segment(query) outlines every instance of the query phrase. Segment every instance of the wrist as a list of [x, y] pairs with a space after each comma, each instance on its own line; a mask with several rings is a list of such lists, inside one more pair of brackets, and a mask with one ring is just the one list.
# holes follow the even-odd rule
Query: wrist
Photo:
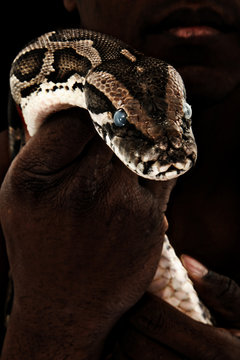
[[96, 360], [100, 358], [106, 338], [112, 326], [110, 319], [103, 319], [98, 316], [95, 316], [94, 312], [79, 311], [79, 309], [74, 309], [68, 308], [67, 304], [62, 305], [62, 309], [55, 303], [52, 307], [48, 305], [47, 307], [29, 304], [23, 307], [13, 306], [13, 309], [6, 335], [2, 359], [13, 358], [20, 358], [24, 353], [26, 358], [43, 359], [55, 358], [57, 353], [62, 358], [71, 358], [71, 360]]

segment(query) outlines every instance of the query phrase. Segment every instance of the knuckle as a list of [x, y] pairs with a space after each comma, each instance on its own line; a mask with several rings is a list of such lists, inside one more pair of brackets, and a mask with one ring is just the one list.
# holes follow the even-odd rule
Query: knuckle
[[42, 174], [34, 172], [29, 163], [27, 167], [22, 167], [21, 164], [13, 169], [11, 178], [12, 188], [14, 192], [20, 194], [24, 194], [24, 196], [31, 195], [44, 194], [45, 191], [49, 191], [53, 187], [57, 185], [56, 177], [49, 176], [45, 176]]
[[217, 315], [219, 325], [226, 327], [232, 326], [238, 327], [240, 323], [240, 288], [236, 282], [228, 277], [220, 275], [216, 273], [210, 271], [206, 279], [208, 282], [209, 293], [208, 303], [212, 309], [213, 313]]
[[226, 276], [220, 275], [210, 270], [206, 276], [205, 275], [205, 279], [208, 283], [215, 291], [215, 296], [218, 298], [228, 298], [229, 300], [238, 296], [236, 295], [240, 296], [240, 289], [236, 282], [228, 277]]
[[233, 280], [227, 277], [221, 277], [219, 289], [219, 293], [217, 295], [220, 299], [224, 299], [226, 303], [227, 304], [232, 305], [232, 301], [238, 301], [240, 306], [240, 289], [236, 282]]
[[220, 283], [218, 296], [219, 298], [232, 295], [234, 294], [235, 290], [234, 281], [229, 278], [221, 276], [219, 279], [219, 283]]

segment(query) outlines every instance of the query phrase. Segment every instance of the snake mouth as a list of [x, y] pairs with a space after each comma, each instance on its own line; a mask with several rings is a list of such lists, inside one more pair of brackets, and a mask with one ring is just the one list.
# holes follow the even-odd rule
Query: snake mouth
[[184, 165], [182, 163], [178, 163], [167, 165], [166, 164], [167, 170], [162, 172], [160, 172], [156, 177], [158, 178], [159, 176], [159, 180], [165, 180], [165, 181], [173, 179], [183, 174], [189, 170], [192, 166], [193, 164], [192, 160], [188, 159]]
[[157, 162], [151, 162], [151, 161], [143, 163], [138, 165], [139, 175], [140, 175], [146, 178], [156, 180], [165, 181], [170, 180], [176, 178], [181, 175], [188, 171], [193, 165], [195, 163], [194, 158], [191, 157], [187, 158], [185, 162], [178, 162], [161, 165]]
[[196, 161], [196, 157], [194, 153], [187, 157], [184, 161], [170, 162], [162, 165], [160, 161], [153, 161], [141, 162], [134, 168], [131, 167], [131, 164], [127, 164], [129, 168], [140, 176], [147, 179], [151, 180], [164, 181], [170, 180], [178, 177], [186, 172], [194, 165]]

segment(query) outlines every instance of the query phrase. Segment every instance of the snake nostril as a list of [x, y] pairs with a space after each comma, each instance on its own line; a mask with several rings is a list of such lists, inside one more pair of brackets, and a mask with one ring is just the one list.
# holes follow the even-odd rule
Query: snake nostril
[[174, 147], [174, 148], [178, 149], [182, 146], [183, 142], [182, 133], [181, 129], [175, 124], [171, 124], [171, 126], [170, 126], [165, 129], [166, 133], [166, 137], [168, 138], [169, 144], [169, 145]]
[[148, 128], [148, 136], [150, 137], [157, 143], [161, 150], [165, 151], [169, 147], [173, 147], [177, 149], [181, 148], [183, 144], [183, 140], [182, 135], [179, 131], [178, 129], [173, 128], [169, 128], [167, 129], [159, 126], [155, 126], [155, 127]]
[[171, 136], [170, 138], [169, 136], [169, 141], [170, 141], [174, 148], [179, 149], [182, 145], [182, 137], [180, 136]]
[[164, 136], [160, 138], [159, 141], [159, 146], [161, 150], [166, 151], [169, 145], [168, 138], [165, 136]]
[[147, 132], [148, 136], [154, 140], [155, 141], [156, 141], [164, 137], [165, 136], [165, 132], [162, 126], [158, 125], [152, 125], [147, 128]]

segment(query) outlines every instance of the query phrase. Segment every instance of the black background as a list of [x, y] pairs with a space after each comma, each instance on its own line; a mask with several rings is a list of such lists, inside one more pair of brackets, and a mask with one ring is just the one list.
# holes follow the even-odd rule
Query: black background
[[46, 32], [61, 28], [76, 27], [80, 27], [80, 22], [78, 12], [68, 13], [63, 5], [63, 0], [43, 0], [39, 1], [35, 0], [29, 1], [20, 1], [9, 1], [1, 3], [1, 9], [2, 19], [1, 24], [2, 42], [0, 54], [1, 54], [1, 68], [2, 88], [0, 128], [0, 131], [7, 127], [7, 108], [9, 89], [9, 75], [11, 64], [17, 54], [29, 41]]

